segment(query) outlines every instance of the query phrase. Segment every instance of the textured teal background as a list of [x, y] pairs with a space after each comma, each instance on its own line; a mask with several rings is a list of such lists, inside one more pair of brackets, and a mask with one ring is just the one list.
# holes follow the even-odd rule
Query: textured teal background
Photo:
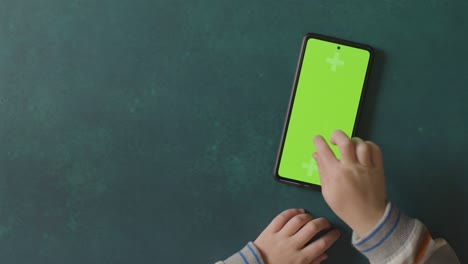
[[328, 208], [318, 193], [279, 184], [272, 180], [272, 171], [302, 37], [306, 32], [316, 32], [369, 44], [378, 50], [359, 134], [381, 144], [385, 157], [389, 197], [411, 215], [422, 219], [435, 235], [447, 238], [465, 263], [468, 257], [463, 249], [468, 242], [466, 150], [468, 146], [468, 33], [468, 2], [463, 0], [371, 1], [268, 1], [264, 0], [244, 1], [209, 0], [193, 1], [108, 0], [32, 1], [1, 0], [0, 5], [0, 263], [210, 263], [226, 257], [256, 237], [273, 216], [288, 207], [304, 207], [315, 215], [327, 217], [346, 233], [330, 251], [330, 263], [366, 263], [349, 244], [349, 232]]

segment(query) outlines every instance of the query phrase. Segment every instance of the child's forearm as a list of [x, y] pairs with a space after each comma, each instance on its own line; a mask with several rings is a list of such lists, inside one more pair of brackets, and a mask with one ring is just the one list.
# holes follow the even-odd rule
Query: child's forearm
[[439, 239], [433, 240], [430, 234], [424, 225], [419, 221], [406, 216], [395, 206], [389, 203], [387, 207], [384, 215], [375, 228], [366, 235], [360, 238], [353, 234], [353, 245], [370, 260], [372, 264], [383, 263], [433, 263], [456, 264], [460, 263], [456, 255], [449, 245], [443, 240]]

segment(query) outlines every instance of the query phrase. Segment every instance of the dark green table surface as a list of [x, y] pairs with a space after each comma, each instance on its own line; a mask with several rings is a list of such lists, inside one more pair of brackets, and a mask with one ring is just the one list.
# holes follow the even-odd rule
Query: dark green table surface
[[304, 207], [317, 216], [326, 216], [344, 232], [344, 236], [330, 251], [330, 263], [366, 263], [365, 259], [350, 246], [350, 233], [325, 204], [320, 193], [278, 184], [271, 177], [302, 36], [308, 32], [317, 32], [369, 44], [378, 49], [359, 134], [380, 144], [384, 150], [389, 197], [407, 213], [424, 221], [436, 237], [444, 237], [452, 244], [462, 261], [466, 263], [468, 177], [467, 160], [468, 138], [468, 2], [464, 0], [306, 1], [240, 1], [210, 0], [192, 1], [108, 0], [32, 1], [2, 0], [0, 4], [0, 263], [210, 263], [230, 255], [256, 236], [277, 213], [291, 207]]

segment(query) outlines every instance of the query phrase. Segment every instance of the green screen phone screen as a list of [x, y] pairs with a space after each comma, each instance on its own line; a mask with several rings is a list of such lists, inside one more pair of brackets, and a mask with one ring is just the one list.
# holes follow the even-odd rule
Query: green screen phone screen
[[[316, 164], [311, 154], [315, 151], [312, 139], [316, 135], [322, 135], [328, 141], [331, 134], [335, 129], [340, 129], [350, 136], [353, 132], [370, 59], [370, 51], [364, 49], [312, 38], [306, 40], [303, 54], [303, 59], [296, 77], [297, 86], [290, 111], [290, 116], [286, 131], [282, 153], [279, 161], [278, 176], [284, 178], [312, 184], [321, 185]], [[339, 153], [336, 147], [331, 147], [338, 159]]]

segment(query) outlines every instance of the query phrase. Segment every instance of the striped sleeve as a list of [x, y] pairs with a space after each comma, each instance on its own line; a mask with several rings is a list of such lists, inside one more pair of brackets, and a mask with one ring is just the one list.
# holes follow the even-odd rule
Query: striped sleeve
[[442, 263], [447, 264], [460, 264], [455, 253], [445, 241], [440, 239], [433, 240], [430, 234], [424, 225], [416, 219], [410, 218], [402, 213], [397, 207], [388, 202], [384, 215], [377, 225], [367, 234], [359, 239], [354, 233], [352, 240], [354, 246], [369, 259], [372, 264], [388, 263], [389, 264], [417, 264], [421, 263], [434, 264]]
[[264, 264], [263, 260], [260, 253], [258, 251], [255, 246], [252, 242], [249, 242], [244, 248], [224, 261], [217, 262], [216, 264]]

